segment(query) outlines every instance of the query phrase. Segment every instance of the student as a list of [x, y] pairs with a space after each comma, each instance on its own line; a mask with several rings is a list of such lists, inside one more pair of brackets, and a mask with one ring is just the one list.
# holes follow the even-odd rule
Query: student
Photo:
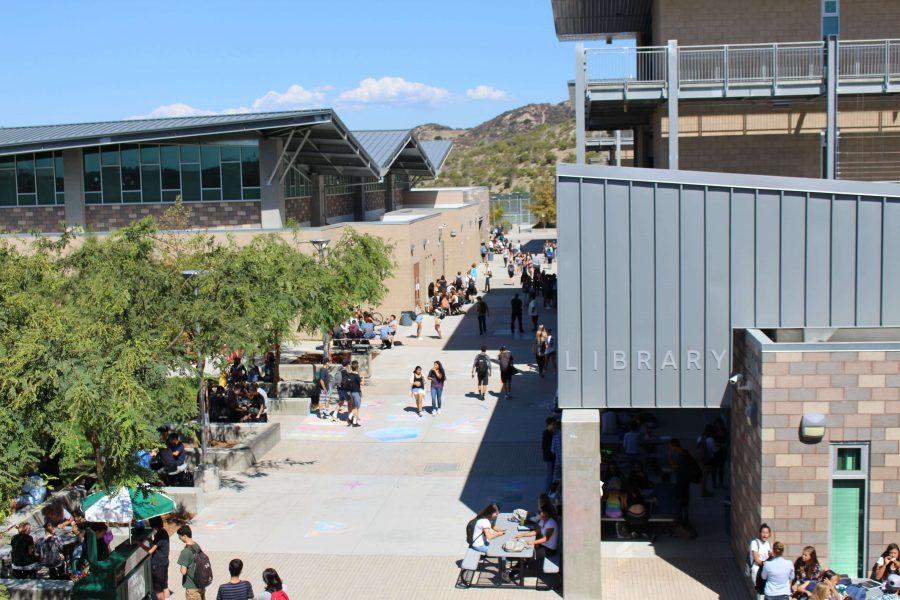
[[264, 591], [260, 593], [256, 596], [256, 600], [290, 600], [284, 590], [283, 583], [279, 575], [275, 569], [267, 568], [263, 572], [262, 576], [264, 587]]
[[499, 515], [499, 508], [497, 504], [488, 504], [482, 511], [478, 513], [474, 519], [474, 528], [472, 532], [470, 547], [485, 554], [488, 550], [489, 544], [491, 540], [504, 534], [505, 530], [496, 528], [493, 524], [495, 520]]
[[895, 543], [890, 543], [885, 550], [872, 567], [871, 578], [880, 582], [884, 582], [890, 575], [900, 573], [900, 547]]
[[31, 534], [31, 524], [27, 522], [18, 524], [17, 529], [18, 533], [13, 536], [10, 544], [12, 549], [11, 556], [11, 560], [13, 567], [25, 567], [39, 562], [39, 558], [36, 553], [35, 541]]
[[696, 446], [697, 458], [702, 470], [701, 489], [701, 493], [702, 497], [711, 497], [713, 494], [709, 491], [708, 486], [709, 479], [713, 472], [715, 452], [714, 429], [712, 425], [705, 425], [702, 434], [697, 438]]
[[551, 328], [547, 327], [545, 330], [546, 336], [546, 346], [545, 367], [545, 371], [549, 372], [552, 365], [552, 372], [555, 374], [558, 370], [556, 354], [556, 343], [555, 336], [553, 336]]
[[750, 542], [748, 558], [749, 572], [751, 584], [755, 584], [757, 579], [757, 575], [764, 562], [766, 562], [771, 554], [771, 545], [769, 541], [771, 534], [770, 528], [766, 523], [762, 523], [759, 529], [758, 537]]
[[490, 265], [486, 265], [485, 278], [484, 292], [486, 293], [491, 291], [491, 286], [492, 270]]
[[170, 542], [170, 538], [164, 527], [162, 517], [156, 516], [149, 519], [149, 525], [154, 531], [151, 545], [140, 544], [151, 556], [151, 578], [153, 591], [157, 600], [165, 600], [169, 597], [168, 582], [168, 577]]
[[332, 421], [336, 420], [336, 416], [330, 413], [330, 403], [333, 392], [333, 378], [331, 372], [331, 360], [325, 357], [322, 367], [320, 368], [317, 381], [319, 394], [318, 409], [319, 417], [323, 419], [331, 418]]
[[545, 428], [542, 432], [541, 442], [542, 458], [545, 465], [545, 491], [549, 491], [551, 485], [554, 479], [555, 467], [555, 457], [552, 451], [552, 443], [554, 432], [554, 428], [555, 418], [551, 416], [546, 418], [545, 423]]
[[359, 412], [361, 405], [361, 400], [362, 396], [361, 387], [364, 383], [364, 379], [360, 374], [358, 361], [354, 360], [350, 363], [351, 370], [344, 375], [344, 384], [349, 396], [350, 408], [350, 415], [348, 419], [348, 426], [360, 427], [359, 416]]
[[442, 394], [446, 378], [446, 374], [440, 361], [435, 361], [432, 368], [428, 374], [428, 378], [430, 385], [432, 408], [431, 415], [441, 414], [442, 402]]
[[475, 357], [472, 368], [472, 374], [473, 379], [477, 374], [477, 391], [481, 400], [485, 400], [489, 379], [491, 372], [491, 362], [487, 354], [487, 350], [486, 345], [482, 344], [480, 349], [480, 353]]
[[540, 510], [540, 517], [536, 530], [515, 535], [516, 539], [534, 537], [533, 545], [543, 550], [543, 555], [551, 557], [556, 556], [558, 548], [559, 532], [558, 517], [552, 504], [544, 504]]
[[536, 297], [534, 294], [532, 294], [529, 301], [528, 306], [529, 315], [531, 319], [532, 325], [532, 331], [537, 331], [539, 315], [538, 310], [538, 305]]
[[510, 330], [512, 335], [515, 335], [516, 323], [518, 323], [518, 333], [524, 333], [522, 322], [523, 303], [518, 293], [515, 293], [513, 298], [510, 302], [511, 310], [511, 321]]
[[785, 548], [783, 542], [777, 541], [772, 545], [772, 557], [761, 566], [760, 578], [765, 582], [764, 595], [765, 600], [789, 600], [791, 593], [791, 582], [794, 578], [794, 568], [792, 563], [783, 557]]
[[547, 348], [546, 343], [546, 333], [543, 325], [540, 325], [536, 332], [532, 347], [533, 354], [534, 354], [539, 377], [543, 378], [545, 369], [546, 353]]
[[840, 576], [832, 570], [827, 570], [822, 573], [821, 580], [815, 587], [812, 594], [812, 598], [816, 600], [843, 600], [844, 595], [838, 591], [837, 586], [840, 580]]
[[182, 584], [185, 591], [185, 600], [204, 600], [205, 596], [205, 588], [200, 588], [195, 581], [196, 569], [196, 555], [200, 550], [199, 546], [192, 538], [192, 531], [189, 525], [182, 525], [177, 531], [177, 535], [185, 546], [179, 556], [177, 563], [179, 565], [182, 576]]
[[422, 409], [425, 393], [425, 379], [423, 375], [421, 366], [416, 366], [411, 376], [410, 381], [411, 388], [410, 392], [416, 406], [417, 413], [420, 418], [422, 417]]
[[234, 558], [229, 563], [229, 567], [230, 581], [220, 586], [217, 593], [216, 600], [253, 600], [254, 596], [251, 584], [247, 581], [239, 579], [243, 567], [243, 563], [240, 559]]
[[501, 383], [501, 396], [505, 395], [506, 399], [511, 399], [511, 380], [516, 371], [514, 364], [514, 358], [511, 352], [505, 346], [501, 345], [499, 351], [497, 360], [500, 373]]
[[416, 335], [416, 339], [422, 339], [422, 332], [425, 315], [425, 311], [423, 310], [421, 301], [416, 303], [415, 309]]
[[486, 319], [489, 315], [489, 307], [482, 297], [477, 296], [475, 302], [475, 309], [477, 317], [479, 331], [479, 335], [483, 335], [487, 333]]
[[622, 490], [622, 481], [617, 477], [613, 477], [607, 484], [605, 493], [603, 494], [605, 506], [604, 509], [604, 515], [610, 518], [617, 519], [623, 518], [625, 511], [628, 507], [627, 496]]
[[811, 596], [811, 592], [807, 588], [808, 584], [813, 581], [818, 581], [821, 574], [821, 569], [814, 546], [805, 546], [801, 555], [794, 563], [794, 568], [795, 576], [792, 583], [792, 591], [795, 597], [802, 598]]
[[43, 538], [37, 542], [36, 546], [41, 565], [47, 567], [49, 571], [49, 577], [52, 579], [60, 579], [65, 577], [65, 567], [62, 542], [56, 534], [57, 528], [49, 521], [44, 523], [44, 530], [45, 534]]

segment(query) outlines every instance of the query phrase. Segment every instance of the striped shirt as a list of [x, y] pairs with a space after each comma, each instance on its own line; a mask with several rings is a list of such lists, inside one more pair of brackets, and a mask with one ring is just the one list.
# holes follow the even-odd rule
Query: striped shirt
[[220, 586], [215, 600], [252, 600], [254, 597], [251, 584], [246, 581], [241, 581], [237, 583], [225, 583]]

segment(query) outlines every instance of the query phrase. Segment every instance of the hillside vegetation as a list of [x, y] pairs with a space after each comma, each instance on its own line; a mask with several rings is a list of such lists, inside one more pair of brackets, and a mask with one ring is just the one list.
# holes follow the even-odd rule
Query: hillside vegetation
[[517, 191], [532, 192], [540, 181], [552, 177], [557, 162], [574, 162], [574, 114], [568, 102], [556, 104], [530, 104], [504, 113], [471, 129], [454, 129], [435, 124], [423, 125], [415, 129], [419, 139], [453, 139], [454, 147], [437, 180], [421, 184], [449, 186], [480, 185], [489, 186], [491, 192], [500, 193]]

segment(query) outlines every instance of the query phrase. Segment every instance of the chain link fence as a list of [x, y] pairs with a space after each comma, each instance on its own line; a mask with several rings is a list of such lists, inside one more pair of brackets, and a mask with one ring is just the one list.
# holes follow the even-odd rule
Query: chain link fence
[[520, 192], [522, 193], [494, 194], [491, 195], [490, 199], [491, 215], [495, 214], [496, 207], [502, 208], [502, 216], [500, 221], [509, 223], [510, 225], [529, 226], [534, 223], [534, 218], [529, 209], [531, 201], [531, 197], [530, 193]]

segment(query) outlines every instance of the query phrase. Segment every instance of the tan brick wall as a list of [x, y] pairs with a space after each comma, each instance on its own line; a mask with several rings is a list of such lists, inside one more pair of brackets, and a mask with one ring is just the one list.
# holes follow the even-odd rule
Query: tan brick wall
[[65, 229], [65, 211], [63, 206], [35, 206], [31, 207], [0, 207], [0, 233], [26, 233], [34, 231], [43, 233], [60, 232]]
[[294, 221], [299, 224], [305, 223], [309, 223], [311, 219], [311, 197], [299, 197], [285, 198], [285, 221]]
[[[773, 538], [785, 542], [789, 557], [797, 557], [806, 544], [815, 546], [823, 566], [828, 564], [829, 523], [828, 518], [830, 479], [829, 456], [831, 442], [870, 442], [869, 533], [869, 554], [870, 562], [883, 551], [887, 543], [896, 541], [900, 530], [900, 411], [900, 352], [764, 352], [762, 359], [762, 517], [773, 528]], [[820, 443], [808, 445], [798, 440], [799, 424], [803, 413], [821, 413], [827, 416], [826, 436]]]
[[[260, 228], [260, 203], [256, 201], [245, 201], [243, 202], [195, 202], [187, 203], [183, 205], [191, 210], [190, 227], [199, 229], [214, 228]], [[122, 228], [132, 222], [149, 216], [159, 220], [171, 204], [106, 204], [104, 205], [86, 205], [84, 210], [87, 229], [98, 232]]]

